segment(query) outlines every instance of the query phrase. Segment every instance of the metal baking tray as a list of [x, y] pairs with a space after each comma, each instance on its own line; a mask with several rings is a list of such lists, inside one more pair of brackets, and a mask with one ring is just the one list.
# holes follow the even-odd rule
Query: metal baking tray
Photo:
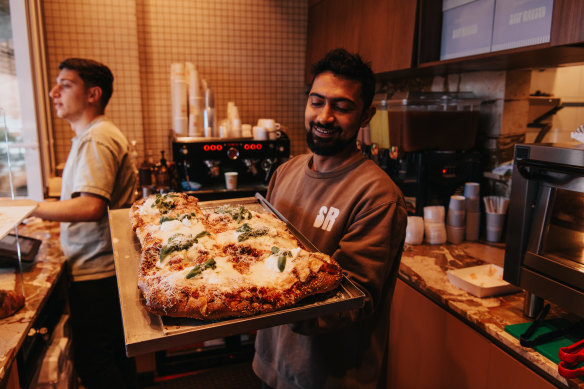
[[[347, 278], [343, 277], [341, 284], [337, 289], [326, 294], [309, 297], [296, 306], [273, 312], [249, 317], [228, 319], [213, 321], [204, 321], [186, 318], [173, 318], [151, 314], [146, 309], [137, 285], [138, 267], [140, 256], [140, 243], [131, 228], [128, 209], [109, 210], [109, 217], [120, 301], [122, 314], [127, 355], [130, 357], [142, 354], [252, 331], [259, 329], [313, 318], [324, 315], [361, 308], [364, 303], [364, 293]], [[252, 197], [198, 203], [203, 209], [228, 204], [241, 204], [258, 211], [273, 212], [285, 222], [298, 239], [307, 249], [316, 251], [315, 247], [286, 220], [260, 195], [256, 194], [256, 198]]]

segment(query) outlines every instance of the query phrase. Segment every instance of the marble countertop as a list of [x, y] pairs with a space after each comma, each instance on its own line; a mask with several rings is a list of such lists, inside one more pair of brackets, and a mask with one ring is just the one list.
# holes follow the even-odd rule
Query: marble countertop
[[[458, 245], [405, 245], [400, 268], [400, 278], [499, 345], [512, 354], [564, 386], [571, 388], [584, 388], [584, 381], [576, 380], [568, 381], [558, 374], [556, 364], [540, 354], [530, 349], [522, 347], [514, 337], [504, 331], [505, 325], [523, 323], [531, 320], [523, 315], [523, 292], [501, 296], [478, 298], [452, 285], [445, 271], [488, 263], [504, 266], [504, 246], [500, 244], [486, 244], [474, 242], [466, 242]], [[59, 223], [46, 221], [36, 218], [28, 218], [25, 223], [19, 226], [19, 234], [43, 240], [34, 263], [22, 266], [26, 297], [25, 306], [13, 315], [0, 320], [0, 328], [2, 332], [0, 339], [0, 387], [6, 378], [19, 350], [33, 323], [65, 268], [65, 259], [59, 243]], [[558, 307], [553, 305], [548, 318], [571, 316]]]
[[[538, 370], [540, 374], [547, 375], [561, 385], [571, 388], [584, 388], [584, 380], [567, 380], [557, 373], [557, 364], [532, 349], [522, 347], [517, 339], [505, 332], [504, 327], [508, 325], [528, 322], [533, 320], [523, 315], [524, 294], [522, 292], [500, 296], [478, 298], [451, 284], [445, 271], [490, 263], [503, 267], [504, 259], [504, 244], [485, 244], [477, 242], [465, 242], [457, 245], [450, 244], [438, 245], [405, 245], [400, 267], [400, 278], [413, 287], [480, 332], [505, 349], [515, 357]], [[563, 317], [573, 320], [579, 320], [553, 304], [547, 318]]]
[[[40, 311], [64, 270], [65, 258], [62, 252], [59, 240], [59, 223], [46, 221], [36, 218], [29, 218], [17, 228], [20, 235], [39, 239], [43, 241], [33, 263], [23, 264], [23, 275], [25, 299], [25, 305], [13, 315], [0, 319], [0, 330], [2, 334], [0, 338], [0, 387], [6, 379], [18, 352], [22, 345]], [[17, 288], [21, 291], [21, 284], [17, 279]], [[20, 278], [19, 271], [16, 276]]]

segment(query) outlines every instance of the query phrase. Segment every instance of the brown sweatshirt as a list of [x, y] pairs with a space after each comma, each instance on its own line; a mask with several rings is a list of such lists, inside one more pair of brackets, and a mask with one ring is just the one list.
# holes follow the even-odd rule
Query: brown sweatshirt
[[405, 236], [407, 215], [402, 194], [388, 176], [375, 163], [356, 152], [340, 167], [330, 172], [320, 173], [311, 170], [312, 154], [301, 155], [280, 166], [270, 182], [267, 197], [268, 201], [322, 252], [332, 255], [344, 269], [344, 273], [366, 294], [366, 301], [363, 309], [258, 331], [256, 341], [256, 353], [253, 364], [254, 370], [263, 381], [275, 388], [369, 388], [384, 387], [387, 373], [387, 352], [389, 328], [389, 310]]

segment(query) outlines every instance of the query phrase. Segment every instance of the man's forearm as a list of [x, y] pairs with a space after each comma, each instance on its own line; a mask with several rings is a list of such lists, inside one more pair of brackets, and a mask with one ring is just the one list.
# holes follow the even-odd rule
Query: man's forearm
[[106, 207], [105, 201], [100, 198], [92, 196], [82, 196], [71, 199], [62, 201], [48, 201], [40, 202], [38, 206], [32, 214], [32, 215], [43, 219], [60, 222], [80, 222], [97, 221], [102, 217], [105, 211]]

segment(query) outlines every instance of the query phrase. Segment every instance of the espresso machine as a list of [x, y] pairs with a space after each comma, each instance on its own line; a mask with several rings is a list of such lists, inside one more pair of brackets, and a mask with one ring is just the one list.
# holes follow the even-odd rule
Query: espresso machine
[[481, 156], [479, 151], [473, 150], [448, 151], [434, 150], [424, 150], [409, 152], [398, 152], [381, 160], [385, 162], [383, 167], [403, 193], [409, 205], [409, 212], [418, 216], [422, 216], [424, 206], [439, 205], [447, 207], [452, 194], [461, 194], [465, 183], [470, 181], [481, 182]]
[[[286, 134], [280, 130], [278, 138], [271, 140], [254, 140], [250, 138], [223, 138], [179, 137], [175, 138], [172, 143], [173, 159], [176, 166], [176, 172], [183, 191], [190, 192], [202, 201], [230, 198], [252, 196], [257, 192], [265, 195], [270, 178], [277, 167], [288, 159], [290, 155], [290, 141]], [[237, 172], [237, 189], [226, 190], [225, 182], [225, 172]]]

